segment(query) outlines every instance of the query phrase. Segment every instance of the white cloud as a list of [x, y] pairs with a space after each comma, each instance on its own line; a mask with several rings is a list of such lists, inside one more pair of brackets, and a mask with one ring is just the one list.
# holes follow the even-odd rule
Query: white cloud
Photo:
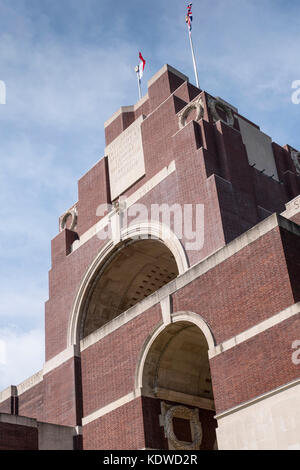
[[6, 325], [10, 324], [15, 326], [22, 321], [23, 328], [27, 324], [25, 323], [30, 321], [36, 324], [43, 322], [44, 314], [44, 303], [47, 298], [47, 290], [43, 289], [40, 286], [34, 285], [27, 281], [23, 282], [22, 291], [18, 290], [18, 285], [14, 284], [0, 289], [0, 295], [1, 299], [0, 308], [0, 328], [3, 327], [3, 319], [5, 319]]
[[41, 369], [43, 365], [44, 345], [42, 329], [36, 329], [26, 332], [22, 332], [10, 329], [0, 329], [0, 340], [4, 346], [6, 363], [4, 364], [0, 363], [0, 391], [11, 385], [17, 385]]

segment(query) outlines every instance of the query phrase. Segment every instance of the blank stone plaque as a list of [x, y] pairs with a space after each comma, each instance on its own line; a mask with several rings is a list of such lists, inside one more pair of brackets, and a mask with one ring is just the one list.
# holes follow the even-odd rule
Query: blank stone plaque
[[143, 176], [145, 175], [145, 166], [141, 130], [141, 124], [144, 120], [144, 116], [140, 116], [134, 123], [130, 125], [127, 129], [110, 144], [106, 147], [105, 152], [108, 157], [110, 183], [112, 200], [116, 199], [121, 194]]

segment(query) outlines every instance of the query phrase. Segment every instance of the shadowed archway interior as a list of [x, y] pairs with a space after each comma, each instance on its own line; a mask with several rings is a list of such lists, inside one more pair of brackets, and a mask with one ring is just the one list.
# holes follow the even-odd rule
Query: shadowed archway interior
[[178, 321], [167, 326], [154, 340], [146, 354], [142, 376], [142, 396], [144, 397], [145, 409], [144, 413], [150, 423], [146, 436], [146, 442], [148, 447], [174, 450], [175, 449], [187, 450], [192, 449], [211, 450], [217, 448], [216, 435], [215, 407], [208, 354], [208, 344], [205, 336], [198, 326], [188, 321]]
[[208, 347], [206, 339], [204, 335], [198, 327], [190, 323], [184, 322], [178, 322], [170, 325], [156, 338], [149, 351], [144, 365], [143, 376], [143, 393], [147, 396], [159, 397], [165, 399], [175, 395], [185, 401], [185, 396], [194, 401], [196, 406], [199, 403], [205, 403], [213, 409], [213, 396], [211, 376], [208, 355]]
[[164, 244], [158, 240], [148, 239], [127, 242], [117, 248], [104, 265], [100, 266], [94, 277], [82, 307], [80, 337], [84, 338], [125, 311], [153, 293], [178, 276], [178, 269], [174, 256]]

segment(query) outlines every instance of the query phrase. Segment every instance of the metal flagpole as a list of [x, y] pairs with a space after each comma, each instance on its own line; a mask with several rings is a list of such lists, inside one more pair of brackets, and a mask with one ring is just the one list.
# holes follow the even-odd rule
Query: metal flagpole
[[188, 26], [189, 32], [189, 36], [191, 49], [193, 61], [195, 76], [197, 88], [200, 88], [199, 83], [198, 73], [197, 68], [195, 56], [194, 51], [193, 43], [192, 38], [192, 34], [190, 29]]
[[139, 101], [142, 97], [141, 88], [141, 80], [139, 74], [139, 66], [136, 66], [135, 69], [135, 71], [137, 75], [138, 84], [139, 96]]
[[192, 32], [192, 23], [193, 19], [192, 10], [192, 4], [190, 1], [187, 6], [187, 11], [186, 22], [188, 27], [190, 43], [192, 55], [194, 70], [196, 80], [196, 84], [199, 89], [199, 82], [197, 68], [196, 61], [195, 57], [191, 30]]

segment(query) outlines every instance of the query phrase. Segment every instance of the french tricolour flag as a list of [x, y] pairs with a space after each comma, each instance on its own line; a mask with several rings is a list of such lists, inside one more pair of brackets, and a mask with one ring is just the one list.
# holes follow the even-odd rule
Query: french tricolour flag
[[139, 55], [140, 63], [138, 67], [138, 75], [140, 80], [142, 79], [145, 67], [146, 62], [141, 53], [140, 51]]

